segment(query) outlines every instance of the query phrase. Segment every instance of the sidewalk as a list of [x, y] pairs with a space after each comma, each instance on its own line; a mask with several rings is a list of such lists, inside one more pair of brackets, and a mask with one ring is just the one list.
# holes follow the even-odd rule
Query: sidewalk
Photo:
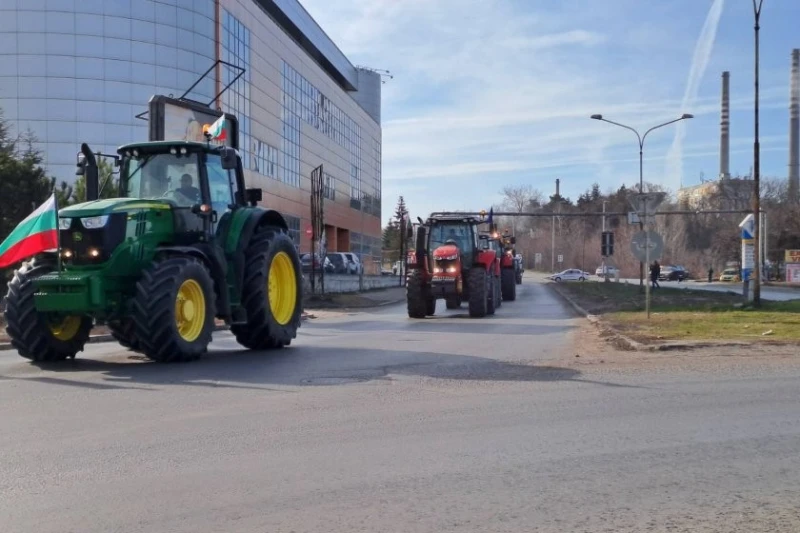
[[327, 294], [323, 296], [313, 295], [309, 295], [305, 298], [304, 307], [307, 310], [336, 309], [353, 309], [377, 307], [405, 301], [406, 297], [406, 291], [405, 287], [392, 287], [384, 289], [379, 289], [357, 293], [349, 293]]

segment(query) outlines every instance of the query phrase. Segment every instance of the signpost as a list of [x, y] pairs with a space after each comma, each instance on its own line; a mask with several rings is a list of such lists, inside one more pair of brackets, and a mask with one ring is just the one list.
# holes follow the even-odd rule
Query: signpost
[[753, 214], [748, 214], [739, 225], [741, 232], [742, 249], [741, 250], [742, 270], [741, 274], [743, 283], [743, 295], [747, 300], [751, 300], [750, 287], [750, 281], [755, 266], [754, 255], [754, 218]]
[[[630, 202], [645, 227], [653, 223], [653, 217], [656, 212], [657, 207], [663, 202], [666, 197], [666, 192], [637, 193], [631, 196]], [[640, 233], [644, 233], [644, 243], [645, 255], [643, 263], [640, 263], [640, 275], [643, 280], [645, 274], [644, 265], [649, 268], [651, 247], [650, 243], [651, 233], [656, 236], [655, 232], [647, 230]], [[648, 320], [650, 316], [650, 283], [645, 283], [646, 303], [646, 313]], [[663, 239], [661, 242], [661, 249], [663, 249]]]
[[537, 268], [539, 267], [541, 262], [542, 262], [542, 253], [535, 253], [534, 259], [535, 265]]
[[563, 255], [559, 254], [557, 257], [557, 261], [559, 264], [563, 263]]

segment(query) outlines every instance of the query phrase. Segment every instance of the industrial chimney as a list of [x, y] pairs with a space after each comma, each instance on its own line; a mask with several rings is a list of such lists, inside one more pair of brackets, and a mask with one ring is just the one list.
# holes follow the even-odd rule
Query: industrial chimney
[[730, 73], [726, 70], [722, 75], [721, 115], [720, 146], [720, 163], [719, 180], [730, 179], [730, 170], [729, 166], [730, 158], [730, 115], [729, 84]]
[[792, 64], [791, 69], [790, 94], [789, 163], [789, 193], [790, 201], [796, 202], [800, 201], [800, 49], [794, 49], [792, 52]]

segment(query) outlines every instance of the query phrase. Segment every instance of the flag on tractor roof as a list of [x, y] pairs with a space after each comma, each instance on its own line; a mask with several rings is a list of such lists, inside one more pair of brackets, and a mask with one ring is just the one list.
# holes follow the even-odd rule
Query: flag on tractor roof
[[212, 124], [208, 127], [207, 132], [209, 136], [213, 139], [218, 140], [226, 140], [226, 133], [225, 124], [226, 120], [224, 115], [222, 115]]
[[493, 221], [493, 205], [490, 209], [487, 221], [490, 226], [492, 225]]
[[29, 258], [41, 252], [58, 249], [58, 232], [57, 205], [55, 195], [51, 195], [49, 199], [35, 210], [16, 227], [0, 245], [0, 268], [4, 268]]

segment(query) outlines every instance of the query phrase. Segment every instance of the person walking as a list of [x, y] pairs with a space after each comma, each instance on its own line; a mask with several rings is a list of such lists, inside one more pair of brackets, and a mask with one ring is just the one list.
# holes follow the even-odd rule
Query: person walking
[[659, 263], [656, 261], [654, 261], [650, 268], [650, 272], [652, 288], [660, 288], [658, 281], [661, 269]]

